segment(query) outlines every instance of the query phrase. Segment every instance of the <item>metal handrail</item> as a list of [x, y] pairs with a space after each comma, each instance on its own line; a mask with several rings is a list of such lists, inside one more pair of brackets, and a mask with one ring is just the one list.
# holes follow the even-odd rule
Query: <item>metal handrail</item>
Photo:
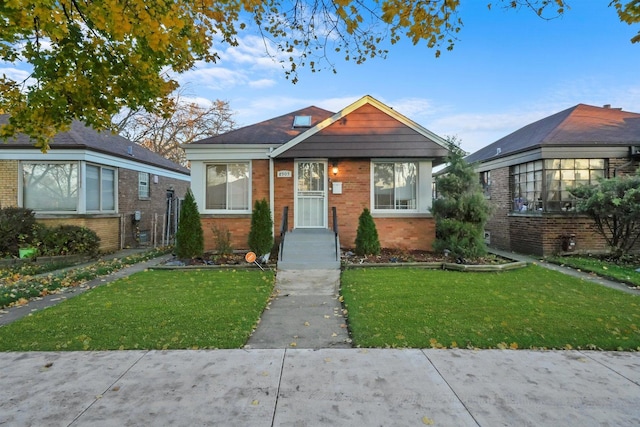
[[284, 244], [285, 237], [286, 233], [288, 230], [288, 206], [285, 206], [283, 210], [283, 214], [281, 223], [280, 232], [279, 258], [280, 262], [282, 260]]
[[336, 261], [339, 261], [340, 249], [338, 243], [338, 226], [337, 215], [337, 211], [336, 206], [332, 207], [333, 224], [334, 238], [334, 242], [336, 249]]

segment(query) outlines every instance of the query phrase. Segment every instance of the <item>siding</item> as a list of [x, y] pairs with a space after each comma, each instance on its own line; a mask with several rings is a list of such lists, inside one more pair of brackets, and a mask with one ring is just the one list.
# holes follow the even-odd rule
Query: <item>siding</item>
[[397, 158], [408, 157], [421, 157], [426, 158], [447, 156], [447, 150], [438, 144], [371, 105], [366, 104], [300, 143], [280, 155], [279, 158], [310, 158], [314, 157], [331, 158], [360, 158], [391, 157]]

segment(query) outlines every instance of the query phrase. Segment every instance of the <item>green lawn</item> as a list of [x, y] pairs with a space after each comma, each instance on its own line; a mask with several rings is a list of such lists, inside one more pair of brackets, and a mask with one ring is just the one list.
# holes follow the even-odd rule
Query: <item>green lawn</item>
[[22, 351], [152, 349], [238, 348], [244, 345], [267, 303], [273, 287], [273, 273], [254, 271], [205, 270], [175, 271], [146, 271], [102, 286], [16, 322], [0, 328], [0, 351]]
[[441, 347], [482, 348], [575, 348], [617, 350], [640, 350], [640, 299], [635, 296], [570, 277], [538, 266], [530, 266], [523, 269], [497, 273], [476, 273], [415, 269], [349, 269], [342, 273], [342, 292], [348, 315], [354, 345], [365, 347], [407, 347], [418, 348]]
[[638, 263], [626, 263], [622, 262], [617, 264], [612, 262], [607, 262], [595, 257], [583, 256], [557, 256], [553, 257], [548, 257], [547, 261], [560, 265], [564, 265], [587, 272], [592, 272], [602, 276], [640, 287], [640, 272], [636, 271], [640, 266]]

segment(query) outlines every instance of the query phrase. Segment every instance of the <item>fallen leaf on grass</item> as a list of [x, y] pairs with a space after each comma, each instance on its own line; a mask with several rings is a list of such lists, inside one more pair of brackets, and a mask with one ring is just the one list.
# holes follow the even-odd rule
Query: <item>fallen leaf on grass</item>
[[434, 425], [434, 420], [431, 419], [426, 416], [425, 415], [422, 419], [423, 424], [428, 425]]

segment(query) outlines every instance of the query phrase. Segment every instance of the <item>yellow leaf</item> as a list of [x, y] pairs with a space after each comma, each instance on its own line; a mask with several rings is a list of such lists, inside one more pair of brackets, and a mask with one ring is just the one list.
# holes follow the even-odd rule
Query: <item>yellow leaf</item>
[[255, 405], [259, 405], [259, 401], [257, 400], [253, 400], [252, 403], [252, 405], [257, 406]]
[[297, 343], [295, 342], [293, 342], [291, 343], [290, 344], [291, 347], [296, 347], [297, 345]]
[[426, 416], [425, 415], [422, 419], [423, 424], [426, 425], [434, 425], [434, 420], [431, 419]]

